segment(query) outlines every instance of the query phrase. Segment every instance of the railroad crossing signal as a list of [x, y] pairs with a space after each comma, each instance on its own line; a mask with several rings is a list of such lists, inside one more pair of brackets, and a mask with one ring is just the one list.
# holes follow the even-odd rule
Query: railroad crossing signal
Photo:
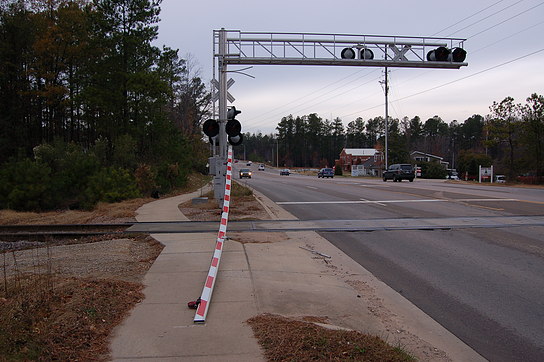
[[[215, 91], [213, 92], [211, 100], [214, 102], [218, 101], [219, 97], [219, 83], [216, 79], [212, 79], [212, 81], [211, 82], [215, 89]], [[235, 102], [235, 98], [227, 91], [227, 100], [231, 103]], [[229, 78], [227, 82], [227, 89], [229, 89], [235, 82], [236, 81], [231, 78]]]
[[243, 141], [243, 136], [241, 132], [241, 125], [239, 121], [235, 117], [242, 112], [238, 110], [233, 106], [227, 110], [227, 122], [225, 126], [225, 130], [227, 134], [229, 143], [234, 146], [240, 145]]

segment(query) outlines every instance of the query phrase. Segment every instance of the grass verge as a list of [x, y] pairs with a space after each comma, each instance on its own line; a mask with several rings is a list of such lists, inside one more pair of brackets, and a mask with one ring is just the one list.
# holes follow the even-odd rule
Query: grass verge
[[329, 361], [415, 361], [414, 357], [407, 353], [399, 346], [393, 347], [378, 337], [365, 334], [356, 331], [338, 330], [327, 329], [310, 322], [292, 319], [281, 316], [268, 314], [263, 314], [247, 320], [247, 323], [252, 327], [254, 334], [263, 348], [267, 361], [308, 361], [312, 360]]

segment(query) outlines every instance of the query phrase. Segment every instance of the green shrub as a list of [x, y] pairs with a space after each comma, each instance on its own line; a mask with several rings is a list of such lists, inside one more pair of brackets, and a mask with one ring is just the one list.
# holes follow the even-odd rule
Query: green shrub
[[490, 167], [492, 163], [492, 159], [487, 155], [483, 154], [479, 154], [468, 151], [461, 151], [459, 155], [458, 164], [458, 173], [464, 175], [467, 171], [470, 176], [477, 177], [479, 170], [479, 166], [486, 167]]
[[338, 176], [342, 176], [343, 175], [342, 166], [340, 163], [336, 163], [335, 166], [335, 170], [334, 174]]
[[155, 172], [150, 165], [146, 164], [140, 164], [137, 168], [135, 172], [135, 177], [138, 188], [142, 195], [150, 196], [153, 192], [157, 190], [157, 185], [155, 181], [156, 176]]
[[188, 170], [182, 167], [177, 163], [172, 164], [166, 163], [162, 163], [157, 170], [156, 182], [160, 189], [161, 193], [166, 193], [172, 190], [177, 187], [181, 187], [185, 185], [187, 181]]
[[24, 159], [19, 161], [13, 161], [5, 164], [0, 173], [0, 207], [11, 209], [18, 211], [35, 211], [46, 210], [52, 206], [52, 195], [50, 185], [51, 175], [51, 171], [49, 167], [43, 163], [39, 162], [35, 162], [29, 159]]
[[136, 153], [137, 147], [136, 141], [129, 135], [122, 135], [114, 142], [113, 159], [114, 165], [124, 168], [133, 170], [137, 164], [137, 157]]
[[38, 162], [42, 162], [48, 165], [51, 170], [50, 186], [52, 193], [53, 204], [55, 208], [79, 208], [83, 198], [82, 191], [86, 189], [89, 178], [97, 172], [99, 168], [99, 162], [96, 156], [92, 153], [84, 152], [81, 147], [73, 143], [68, 144], [61, 141], [56, 141], [51, 144], [43, 144], [34, 148], [35, 157]]
[[126, 170], [112, 167], [102, 169], [94, 175], [89, 178], [88, 186], [85, 191], [85, 195], [84, 208], [91, 208], [95, 206], [97, 202], [101, 201], [106, 202], [117, 202], [128, 199], [139, 197], [140, 195], [134, 177]]
[[422, 174], [422, 178], [431, 179], [442, 179], [446, 178], [447, 174], [447, 172], [446, 168], [439, 163], [437, 162], [422, 162], [417, 164], [419, 165], [417, 166], [421, 166]]

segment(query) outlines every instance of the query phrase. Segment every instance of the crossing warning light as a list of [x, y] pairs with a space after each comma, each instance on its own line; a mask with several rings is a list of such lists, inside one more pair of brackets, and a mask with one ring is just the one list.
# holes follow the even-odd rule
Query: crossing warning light
[[466, 51], [462, 48], [457, 47], [452, 50], [445, 47], [439, 47], [433, 50], [432, 50], [427, 53], [427, 61], [437, 61], [444, 62], [448, 61], [453, 62], [463, 62], [466, 58]]
[[225, 126], [225, 130], [227, 134], [229, 143], [234, 146], [240, 145], [243, 141], [243, 137], [241, 131], [241, 125], [239, 121], [235, 117], [242, 112], [238, 110], [233, 106], [228, 109], [227, 114], [227, 122]]
[[219, 133], [219, 124], [216, 120], [212, 119], [207, 119], [209, 120], [205, 121], [202, 127], [203, 131], [208, 137], [212, 138], [218, 135]]
[[[361, 48], [358, 52], [359, 58], [363, 60], [370, 60], [374, 59], [374, 56], [373, 51], [367, 48]], [[354, 49], [350, 48], [344, 48], [341, 52], [341, 58], [344, 59], [355, 59], [356, 55], [356, 51]]]

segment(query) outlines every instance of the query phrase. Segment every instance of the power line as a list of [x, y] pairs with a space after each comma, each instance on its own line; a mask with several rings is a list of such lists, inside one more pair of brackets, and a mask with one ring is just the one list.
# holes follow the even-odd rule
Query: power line
[[499, 23], [489, 27], [475, 34], [474, 34], [469, 38], [472, 38], [481, 34], [502, 24], [515, 18], [532, 10], [539, 6], [544, 5], [544, 2], [541, 3], [536, 5], [528, 9], [510, 17], [500, 22]]
[[292, 101], [284, 104], [282, 106], [278, 107], [275, 108], [262, 114], [262, 116], [266, 115], [275, 111], [281, 109], [286, 106], [292, 104], [310, 96], [321, 91], [322, 90], [327, 88], [340, 82], [349, 78], [358, 73], [362, 72], [365, 69], [362, 69], [352, 73], [345, 77], [331, 83], [307, 94]]
[[457, 25], [477, 15], [494, 6], [504, 1], [505, 0], [500, 0], [496, 2], [473, 14], [439, 31], [433, 34], [432, 36], [434, 36], [440, 33]]
[[[311, 102], [316, 102], [318, 99], [323, 97], [342, 88], [346, 87], [346, 85], [342, 85], [335, 88], [314, 98], [314, 99], [301, 103], [293, 108], [289, 113], [297, 113], [305, 109], [308, 109], [314, 106], [317, 103], [315, 103], [308, 107], [305, 107], [301, 109], [297, 109]], [[340, 96], [355, 89], [367, 84], [375, 80], [375, 77], [373, 79], [364, 83], [359, 84], [347, 90], [330, 98], [335, 98]], [[275, 116], [268, 117], [258, 122], [256, 122], [249, 128], [256, 128], [260, 125], [266, 123], [268, 119], [271, 119], [275, 117]], [[361, 79], [367, 77], [377, 70], [373, 70], [356, 79]], [[341, 81], [346, 79], [350, 77], [349, 75], [339, 80]], [[319, 89], [318, 91], [327, 88], [328, 86]], [[283, 115], [279, 111], [276, 115]], [[339, 81], [330, 84], [329, 86], [334, 84], [338, 83]], [[316, 90], [309, 95], [316, 93], [318, 92]], [[284, 108], [282, 107], [276, 108], [278, 109]], [[356, 72], [352, 74], [359, 73]], [[301, 99], [306, 97], [301, 97]]]
[[[516, 58], [502, 63], [485, 69], [458, 79], [424, 90], [392, 101], [395, 102], [411, 98], [446, 86], [481, 74], [512, 63], [517, 61], [531, 56], [544, 51], [544, 48], [538, 50], [522, 56]], [[380, 104], [378, 105], [343, 116], [343, 117], [347, 117], [376, 108], [384, 106]]]
[[500, 39], [483, 47], [480, 47], [476, 50], [472, 52], [471, 50], [471, 54], [477, 53], [505, 40], [513, 37], [542, 24], [544, 24], [544, 20], [540, 22], [525, 28], [521, 30], [506, 37]]
[[479, 20], [466, 26], [463, 28], [457, 30], [449, 35], [447, 36], [449, 37], [461, 31], [466, 29], [483, 21], [489, 18], [506, 10], [526, 0], [519, 0], [519, 1], [506, 7]]

